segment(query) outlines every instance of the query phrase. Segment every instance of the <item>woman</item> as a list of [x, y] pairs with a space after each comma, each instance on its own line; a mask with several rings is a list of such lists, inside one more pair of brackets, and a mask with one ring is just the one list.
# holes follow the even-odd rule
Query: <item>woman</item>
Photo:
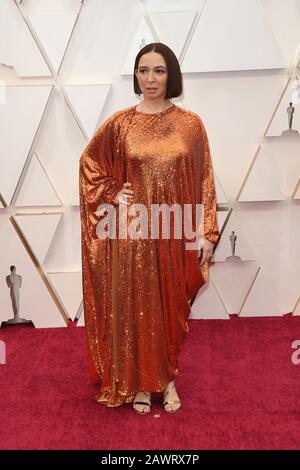
[[[151, 405], [151, 392], [163, 392], [163, 405], [166, 412], [175, 412], [182, 406], [175, 387], [175, 378], [178, 374], [178, 355], [188, 329], [187, 321], [190, 313], [190, 300], [208, 279], [208, 263], [219, 236], [216, 214], [216, 197], [209, 145], [204, 125], [198, 115], [174, 105], [169, 99], [182, 95], [182, 76], [176, 56], [169, 47], [161, 43], [152, 43], [139, 50], [134, 67], [134, 92], [145, 96], [140, 104], [117, 111], [104, 122], [85, 149], [80, 159], [80, 209], [82, 233], [82, 266], [85, 324], [91, 381], [100, 385], [97, 401], [111, 407], [133, 402], [133, 409], [139, 413], [149, 413]], [[195, 221], [195, 208], [197, 204], [204, 204], [204, 236], [200, 257], [196, 249], [186, 249], [186, 237], [177, 238], [173, 234], [163, 238], [161, 228], [157, 237], [144, 236], [145, 219], [140, 219], [133, 237], [120, 236], [119, 228], [135, 220], [129, 209], [133, 207], [146, 208], [148, 216], [147, 228], [154, 219], [151, 210], [154, 204], [170, 207], [175, 204], [181, 208], [186, 204], [192, 206], [192, 223], [195, 230], [200, 229]], [[170, 223], [174, 229], [174, 216]], [[103, 236], [104, 226], [108, 235]], [[143, 237], [139, 237], [143, 225]], [[125, 208], [129, 213], [123, 217]]]

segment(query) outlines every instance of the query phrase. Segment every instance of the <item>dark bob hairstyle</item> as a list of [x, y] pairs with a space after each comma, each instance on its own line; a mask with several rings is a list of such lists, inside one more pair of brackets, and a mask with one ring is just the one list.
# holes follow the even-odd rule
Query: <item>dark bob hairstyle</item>
[[[134, 72], [138, 69], [139, 59], [140, 61], [141, 56], [149, 52], [153, 51], [162, 55], [166, 63], [167, 71], [168, 75], [166, 92], [165, 99], [175, 98], [181, 95], [183, 90], [182, 75], [178, 61], [176, 56], [172, 50], [168, 46], [164, 44], [159, 42], [155, 42], [147, 45], [140, 50], [136, 57], [134, 67]], [[139, 86], [138, 79], [134, 73], [134, 92], [140, 95], [142, 92]]]

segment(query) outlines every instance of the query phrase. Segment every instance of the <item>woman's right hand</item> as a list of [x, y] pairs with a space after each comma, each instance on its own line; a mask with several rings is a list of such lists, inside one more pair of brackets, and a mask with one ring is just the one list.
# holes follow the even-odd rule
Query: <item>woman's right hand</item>
[[123, 184], [123, 188], [122, 189], [117, 195], [114, 202], [117, 204], [124, 204], [128, 205], [131, 201], [131, 199], [133, 196], [134, 191], [130, 189], [129, 188], [131, 184], [130, 182], [127, 182]]

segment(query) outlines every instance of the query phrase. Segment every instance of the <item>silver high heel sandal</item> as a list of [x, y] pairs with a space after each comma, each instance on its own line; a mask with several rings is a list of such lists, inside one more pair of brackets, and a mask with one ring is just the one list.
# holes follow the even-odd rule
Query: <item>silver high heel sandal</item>
[[[151, 406], [151, 392], [140, 391], [140, 392], [137, 392], [133, 404], [133, 408], [137, 413], [142, 414], [147, 414], [150, 412]], [[138, 394], [139, 393], [140, 393], [142, 392], [149, 401], [137, 401], [136, 398]], [[146, 412], [144, 408], [141, 410], [137, 408], [136, 409], [136, 405], [143, 405], [143, 407], [149, 407], [149, 408]]]
[[[175, 388], [175, 383], [173, 382], [171, 382], [166, 388], [164, 391], [163, 396], [163, 406], [165, 411], [169, 413], [172, 413], [177, 411], [181, 406], [181, 402], [179, 399], [173, 400], [169, 400], [168, 397], [169, 393], [171, 388]], [[167, 409], [167, 407], [170, 407], [171, 405], [171, 409]]]

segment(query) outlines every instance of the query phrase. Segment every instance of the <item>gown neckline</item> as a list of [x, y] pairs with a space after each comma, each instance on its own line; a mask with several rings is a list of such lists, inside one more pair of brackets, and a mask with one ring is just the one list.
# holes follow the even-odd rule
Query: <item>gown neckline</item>
[[177, 108], [175, 107], [177, 106], [173, 103], [170, 107], [164, 110], [159, 112], [147, 113], [148, 112], [139, 111], [135, 108], [137, 108], [137, 105], [134, 105], [133, 107], [135, 111], [136, 114], [148, 115], [149, 116], [158, 115], [162, 115], [167, 113], [173, 109]]

